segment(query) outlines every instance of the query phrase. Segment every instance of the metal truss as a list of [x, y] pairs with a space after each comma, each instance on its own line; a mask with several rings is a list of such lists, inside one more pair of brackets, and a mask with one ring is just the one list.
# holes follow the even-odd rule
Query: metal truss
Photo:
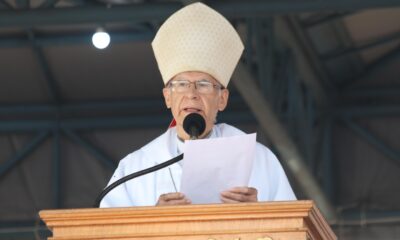
[[[182, 6], [182, 2], [166, 2], [156, 3], [134, 4], [123, 6], [113, 6], [109, 8], [105, 6], [78, 7], [60, 8], [48, 8], [48, 6], [54, 6], [54, 1], [47, 1], [42, 6], [44, 7], [30, 10], [19, 9], [18, 13], [11, 11], [3, 10], [0, 15], [0, 27], [27, 27], [49, 25], [71, 24], [94, 23], [129, 22], [156, 20], [163, 20], [177, 10]], [[214, 1], [207, 3], [212, 7], [226, 16], [230, 18], [238, 18], [294, 13], [324, 11], [330, 12], [337, 11], [347, 11], [364, 9], [369, 8], [378, 8], [399, 6], [400, 4], [397, 0], [353, 0], [319, 1], [308, 0], [294, 1], [289, 0], [279, 1], [268, 1], [254, 0], [252, 1]]]
[[[324, 185], [325, 192], [330, 196], [334, 196], [333, 190], [334, 176], [332, 172], [332, 160], [330, 156], [331, 134], [332, 125], [336, 122], [344, 122], [354, 132], [368, 141], [392, 159], [398, 159], [398, 155], [396, 150], [390, 149], [380, 140], [375, 137], [349, 120], [351, 118], [361, 117], [365, 118], [391, 116], [398, 116], [400, 108], [398, 104], [383, 101], [374, 105], [367, 105], [363, 104], [362, 98], [371, 98], [375, 99], [393, 96], [391, 97], [399, 96], [398, 88], [352, 88], [352, 85], [361, 78], [371, 76], [376, 72], [382, 70], [384, 66], [399, 59], [400, 55], [400, 46], [385, 55], [371, 64], [360, 67], [364, 71], [355, 73], [354, 78], [336, 86], [332, 84], [332, 80], [327, 71], [325, 64], [333, 59], [355, 54], [356, 55], [361, 51], [375, 47], [390, 42], [398, 40], [400, 35], [397, 32], [361, 43], [346, 42], [344, 46], [352, 46], [325, 53], [319, 53], [313, 48], [313, 44], [307, 30], [320, 25], [335, 22], [337, 28], [342, 27], [338, 23], [342, 17], [346, 17], [353, 13], [352, 11], [343, 13], [319, 14], [315, 17], [312, 16], [305, 20], [301, 20], [295, 17], [289, 17], [287, 20], [295, 33], [295, 42], [302, 44], [299, 48], [305, 49], [303, 54], [308, 57], [312, 69], [322, 85], [321, 89], [325, 89], [325, 93], [334, 90], [334, 94], [329, 96], [329, 104], [320, 109], [319, 113], [324, 126], [322, 132], [322, 150]], [[354, 100], [343, 105], [344, 99], [350, 97]], [[314, 87], [315, 96], [319, 96], [320, 90], [315, 91]], [[295, 44], [292, 49], [297, 49]], [[303, 74], [303, 78], [309, 75]]]
[[[288, 167], [307, 196], [316, 200], [317, 204], [332, 223], [336, 220], [336, 214], [328, 200], [323, 193], [307, 166], [306, 162], [311, 166], [313, 158], [312, 137], [314, 116], [314, 100], [302, 86], [295, 67], [294, 54], [283, 46], [278, 47], [274, 29], [273, 19], [262, 19], [258, 18], [248, 22], [248, 32], [246, 41], [248, 54], [245, 59], [246, 65], [240, 64], [233, 79], [235, 85], [254, 113], [261, 127], [273, 144], [280, 157]], [[301, 153], [299, 149], [305, 149]], [[253, 76], [258, 76], [254, 80]]]
[[[4, 9], [0, 11], [0, 27], [31, 27], [51, 25], [62, 25], [92, 23], [100, 23], [131, 22], [146, 21], [163, 20], [184, 5], [186, 1], [170, 1], [150, 2], [138, 4], [128, 4], [121, 6], [116, 5], [103, 4], [99, 1], [68, 1], [76, 5], [66, 7], [56, 6], [60, 0], [49, 0], [45, 1], [39, 6], [34, 8], [30, 7], [27, 0], [14, 0], [17, 2], [16, 7], [12, 6], [7, 0], [1, 0], [0, 4]], [[230, 18], [245, 18], [270, 16], [278, 14], [291, 14], [307, 12], [327, 12], [316, 18], [307, 19], [304, 23], [303, 27], [311, 27], [338, 19], [352, 13], [352, 11], [373, 8], [379, 8], [398, 7], [400, 4], [397, 0], [385, 0], [381, 1], [373, 0], [348, 0], [328, 1], [324, 2], [309, 0], [293, 1], [289, 0], [279, 1], [269, 1], [255, 0], [246, 2], [235, 0], [221, 2], [219, 1], [207, 1], [209, 5]]]
[[28, 155], [34, 150], [48, 137], [49, 133], [49, 131], [43, 131], [41, 132], [40, 132], [28, 143], [20, 150], [13, 156], [12, 156], [2, 164], [0, 166], [0, 178], [18, 164]]
[[359, 43], [356, 47], [340, 49], [325, 53], [319, 56], [324, 61], [329, 61], [336, 58], [341, 57], [348, 54], [357, 53], [364, 50], [375, 47], [379, 45], [394, 41], [400, 39], [400, 32], [396, 32], [377, 38], [379, 39], [374, 39], [368, 40], [362, 43]]
[[46, 84], [44, 85], [48, 86], [49, 95], [51, 96], [52, 101], [56, 104], [60, 104], [61, 100], [61, 97], [59, 91], [60, 91], [56, 81], [55, 80], [52, 72], [41, 47], [35, 44], [35, 38], [34, 34], [32, 30], [28, 31], [29, 40], [31, 43], [31, 47], [34, 53], [34, 56], [37, 58], [40, 68], [45, 79], [44, 79]]
[[[295, 51], [299, 67], [305, 84], [310, 87], [313, 97], [309, 98], [311, 102], [317, 101], [315, 105], [306, 103], [307, 94], [305, 95], [298, 83], [285, 85], [292, 98], [287, 100], [286, 118], [280, 118], [289, 130], [293, 140], [281, 140], [280, 144], [295, 140], [297, 146], [303, 142], [312, 145], [311, 139], [296, 139], [296, 131], [302, 130], [299, 135], [310, 136], [314, 128], [306, 126], [313, 126], [316, 122], [320, 122], [321, 130], [314, 130], [320, 132], [320, 141], [322, 161], [319, 165], [322, 171], [315, 167], [313, 160], [317, 153], [312, 150], [295, 154], [301, 163], [302, 156], [308, 156], [304, 158], [317, 177], [319, 171], [322, 176], [322, 184], [325, 192], [330, 200], [334, 201], [335, 197], [334, 187], [335, 177], [333, 170], [332, 147], [332, 125], [342, 118], [337, 116], [366, 117], [378, 117], [399, 115], [400, 106], [391, 103], [372, 105], [368, 106], [356, 101], [343, 106], [339, 104], [344, 93], [339, 91], [338, 86], [334, 86], [324, 64], [332, 58], [352, 54], [398, 39], [398, 33], [393, 34], [359, 44], [352, 48], [344, 48], [326, 55], [316, 52], [308, 35], [305, 28], [313, 27], [337, 20], [352, 13], [347, 12], [343, 14], [330, 14], [317, 20], [302, 22], [297, 17], [277, 18], [281, 26], [290, 31], [281, 30], [281, 36], [289, 40], [291, 50]], [[259, 86], [269, 101], [276, 100], [271, 92], [280, 89], [270, 83], [271, 79], [266, 72], [270, 73], [275, 70], [271, 64], [271, 59], [259, 55], [267, 52], [256, 38], [255, 42], [257, 50], [249, 53], [248, 60], [256, 51], [259, 66], [258, 73], [251, 75], [258, 77], [261, 82]], [[345, 124], [357, 134], [365, 139], [398, 164], [399, 152], [394, 149], [387, 148], [388, 146], [365, 130], [346, 119]], [[398, 58], [400, 55], [398, 48], [373, 64], [374, 68], [364, 67], [368, 70], [368, 74]], [[362, 89], [354, 92], [358, 95], [370, 97], [384, 96], [383, 93], [398, 97], [396, 89], [373, 91], [377, 89]], [[242, 95], [247, 95], [249, 104], [253, 111], [264, 112], [260, 107], [270, 109], [269, 103], [259, 104], [263, 100], [251, 101], [255, 98], [254, 88], [251, 94], [241, 91]], [[281, 129], [264, 116], [274, 113], [269, 112], [256, 117], [261, 125], [266, 122], [275, 129]], [[293, 122], [289, 122], [293, 116], [305, 115], [305, 125], [299, 124], [302, 120], [298, 118]], [[268, 45], [275, 44], [267, 37], [260, 36]], [[273, 141], [274, 136], [282, 135], [284, 131], [276, 130], [281, 133], [269, 134]], [[254, 31], [250, 34], [257, 37], [257, 24], [255, 28], [247, 27]], [[307, 113], [306, 109], [317, 112], [315, 117]], [[241, 73], [241, 81], [252, 76]], [[267, 33], [269, 29], [259, 30], [263, 34]], [[351, 94], [353, 89], [349, 89], [346, 94]], [[246, 89], [241, 84], [239, 88]], [[333, 94], [326, 94], [333, 90]], [[297, 114], [290, 114], [294, 110]], [[255, 68], [246, 68], [251, 71]], [[319, 106], [315, 111], [314, 106]], [[314, 190], [319, 187], [313, 186]], [[263, 130], [268, 132], [268, 128]], [[243, 67], [241, 72], [245, 71]]]
[[388, 157], [388, 159], [392, 160], [392, 162], [400, 167], [400, 151], [391, 148], [381, 140], [377, 137], [372, 134], [371, 132], [357, 124], [353, 121], [345, 118], [341, 120], [350, 130], [365, 140], [377, 149]]
[[0, 222], [0, 240], [4, 240], [16, 239], [21, 240], [42, 239], [46, 239], [52, 236], [51, 231], [47, 228], [43, 222], [39, 221], [39, 219], [32, 220], [12, 222]]

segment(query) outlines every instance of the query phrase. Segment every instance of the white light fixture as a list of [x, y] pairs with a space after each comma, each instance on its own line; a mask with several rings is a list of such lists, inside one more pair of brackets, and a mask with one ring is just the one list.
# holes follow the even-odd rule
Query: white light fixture
[[95, 47], [99, 49], [103, 49], [107, 47], [110, 43], [110, 35], [101, 28], [100, 28], [98, 29], [97, 29], [96, 33], [93, 34], [92, 38], [92, 42]]

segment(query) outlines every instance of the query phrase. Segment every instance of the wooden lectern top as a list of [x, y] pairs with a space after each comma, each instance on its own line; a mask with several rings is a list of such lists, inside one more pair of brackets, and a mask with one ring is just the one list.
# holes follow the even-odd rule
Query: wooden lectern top
[[270, 202], [227, 204], [196, 205], [145, 207], [89, 209], [53, 210], [43, 210], [38, 214], [52, 231], [54, 240], [79, 239], [150, 239], [169, 240], [173, 239], [216, 240], [263, 240], [306, 239], [337, 239], [330, 227], [312, 201], [291, 201], [287, 202]]

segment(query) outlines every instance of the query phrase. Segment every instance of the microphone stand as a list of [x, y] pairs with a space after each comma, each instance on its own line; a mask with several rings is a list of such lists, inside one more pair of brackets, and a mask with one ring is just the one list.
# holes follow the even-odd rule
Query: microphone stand
[[141, 176], [158, 170], [164, 168], [173, 164], [183, 159], [183, 154], [180, 154], [172, 159], [162, 163], [137, 172], [135, 172], [124, 177], [116, 181], [104, 189], [99, 195], [96, 199], [94, 206], [94, 207], [98, 208], [100, 205], [101, 200], [112, 190], [116, 187], [123, 183], [127, 181]]

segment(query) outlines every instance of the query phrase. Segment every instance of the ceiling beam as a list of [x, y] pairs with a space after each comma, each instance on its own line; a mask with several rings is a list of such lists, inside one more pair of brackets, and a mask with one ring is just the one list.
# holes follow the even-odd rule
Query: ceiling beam
[[33, 137], [31, 141], [24, 145], [23, 148], [18, 151], [12, 156], [1, 164], [0, 167], [0, 178], [2, 177], [19, 163], [28, 155], [38, 147], [39, 147], [42, 142], [49, 136], [49, 132], [48, 130], [44, 130], [44, 131], [38, 133]]
[[[0, 117], [14, 115], [22, 116], [27, 119], [29, 119], [40, 114], [47, 115], [53, 115], [57, 114], [66, 115], [70, 114], [75, 115], [85, 113], [113, 112], [122, 111], [127, 114], [135, 113], [140, 114], [146, 112], [150, 109], [156, 109], [155, 113], [161, 113], [159, 109], [166, 109], [163, 98], [161, 96], [156, 98], [145, 98], [147, 99], [140, 98], [127, 100], [101, 101], [97, 101], [73, 103], [63, 103], [59, 105], [51, 104], [22, 104], [18, 105], [6, 104], [0, 104]], [[229, 98], [229, 103], [233, 106], [242, 106], [245, 104], [242, 98], [237, 94], [231, 94]], [[169, 111], [165, 110], [166, 114]]]
[[[92, 36], [95, 30], [94, 28], [92, 33], [85, 33], [70, 35], [72, 34], [42, 35], [43, 36], [35, 35], [35, 39], [31, 40], [25, 37], [6, 37], [0, 38], [0, 48], [25, 47], [29, 47], [33, 44], [38, 47], [59, 46], [71, 45], [84, 44], [92, 44]], [[155, 32], [148, 30], [143, 31], [121, 32], [109, 32], [111, 39], [112, 43], [120, 43], [145, 41], [148, 42], [152, 40], [155, 36]]]
[[128, 22], [136, 22], [157, 20], [161, 20], [165, 19], [183, 6], [179, 3], [157, 4], [152, 4], [151, 3], [140, 5], [114, 6], [110, 8], [101, 6], [81, 7], [57, 8], [44, 8], [32, 10], [10, 11], [0, 11], [0, 27], [31, 27], [57, 25], [65, 25], [89, 23], [105, 23]]
[[400, 167], [400, 151], [396, 151], [398, 150], [392, 148], [386, 144], [380, 139], [375, 135], [370, 132], [370, 131], [356, 123], [352, 120], [347, 118], [342, 118], [341, 121], [352, 131], [364, 140], [381, 152], [395, 164]]
[[55, 6], [60, 0], [46, 0], [48, 1], [44, 1], [39, 7], [40, 8], [50, 8]]
[[15, 0], [15, 2], [17, 6], [18, 9], [28, 9], [30, 6], [30, 1], [28, 0]]
[[[58, 127], [63, 129], [84, 130], [109, 129], [147, 128], [161, 128], [165, 129], [171, 121], [171, 113], [159, 114], [158, 114], [115, 117], [79, 117], [64, 119], [66, 118], [58, 119], [50, 118], [35, 120], [26, 119], [20, 120], [0, 120], [0, 133], [23, 132], [48, 131]], [[218, 115], [218, 120], [222, 122], [229, 122], [235, 124], [253, 124], [255, 121], [251, 113], [247, 111], [233, 111], [231, 112], [224, 112]]]
[[335, 227], [339, 229], [346, 226], [358, 226], [362, 227], [369, 226], [374, 224], [378, 224], [382, 226], [384, 224], [392, 224], [400, 222], [400, 211], [392, 210], [374, 210], [356, 209], [349, 210], [341, 212], [341, 219]]
[[52, 101], [57, 104], [60, 104], [62, 100], [59, 86], [58, 86], [57, 82], [54, 77], [54, 75], [50, 67], [42, 48], [36, 45], [34, 41], [35, 37], [33, 31], [29, 30], [28, 32], [29, 40], [31, 41], [31, 45], [33, 53], [39, 65], [42, 74], [44, 79], [43, 79], [47, 88]]
[[[163, 20], [182, 7], [182, 3], [172, 2], [167, 3], [151, 3], [109, 7], [103, 6], [57, 8], [41, 8], [37, 9], [13, 11], [5, 10], [0, 11], [0, 27], [33, 27], [49, 25], [66, 25], [88, 23], [134, 22], [143, 21]], [[383, 8], [400, 6], [400, 1], [396, 0], [346, 0], [326, 1], [304, 0], [294, 1], [290, 0], [274, 1], [266, 1], [257, 0], [253, 1], [217, 1], [208, 4], [228, 18], [238, 18], [294, 13], [322, 11], [332, 12], [333, 11], [349, 11], [373, 8]]]
[[391, 104], [361, 105], [360, 104], [356, 105], [349, 105], [341, 107], [338, 107], [332, 111], [333, 115], [339, 117], [352, 117], [363, 118], [361, 117], [368, 118], [374, 118], [372, 117], [380, 118], [390, 116], [399, 116], [400, 114], [400, 104], [392, 104], [391, 102]]
[[63, 128], [62, 130], [65, 135], [72, 141], [76, 143], [76, 144], [80, 146], [91, 154], [97, 159], [106, 167], [112, 171], [114, 171], [117, 166], [118, 162], [114, 160], [103, 151], [97, 147], [87, 140], [83, 138], [76, 132], [74, 130], [68, 129]]
[[360, 87], [348, 89], [345, 90], [340, 93], [340, 97], [341, 99], [345, 98], [350, 99], [359, 98], [357, 99], [364, 98], [378, 98], [393, 97], [400, 96], [400, 87], [398, 86], [392, 85], [394, 86], [386, 86], [384, 87], [380, 86]]
[[310, 28], [322, 25], [323, 24], [334, 22], [334, 21], [342, 19], [354, 13], [355, 12], [345, 12], [341, 13], [331, 13], [327, 15], [325, 14], [322, 16], [321, 17], [319, 13], [318, 16], [312, 16], [308, 18], [301, 21], [301, 25], [306, 28]]
[[13, 7], [8, 1], [4, 0], [0, 0], [0, 6], [1, 8], [14, 9], [14, 5]]
[[383, 72], [387, 71], [388, 67], [394, 64], [398, 64], [399, 61], [400, 63], [400, 45], [399, 45], [389, 52], [380, 57], [371, 63], [368, 64], [365, 68], [366, 70], [358, 75], [352, 79], [346, 82], [346, 84], [342, 85], [341, 88], [344, 92], [347, 89], [351, 91], [352, 85], [353, 87], [356, 83], [364, 81], [368, 79], [380, 77]]
[[321, 55], [321, 59], [325, 61], [332, 60], [349, 54], [356, 53], [388, 43], [392, 42], [397, 41], [400, 39], [400, 31], [392, 33], [391, 33], [384, 36], [381, 36], [375, 39], [368, 40], [364, 42], [360, 43], [355, 43], [356, 47], [351, 47], [335, 50], [325, 53]]
[[311, 44], [309, 43], [310, 41], [300, 28], [300, 25], [290, 17], [276, 17], [277, 30], [277, 34], [280, 38], [285, 40], [292, 50], [296, 60], [296, 64], [301, 77], [301, 79], [310, 90], [319, 108], [324, 108], [329, 105], [332, 97], [329, 97], [326, 88], [330, 81], [328, 76], [317, 55]]

